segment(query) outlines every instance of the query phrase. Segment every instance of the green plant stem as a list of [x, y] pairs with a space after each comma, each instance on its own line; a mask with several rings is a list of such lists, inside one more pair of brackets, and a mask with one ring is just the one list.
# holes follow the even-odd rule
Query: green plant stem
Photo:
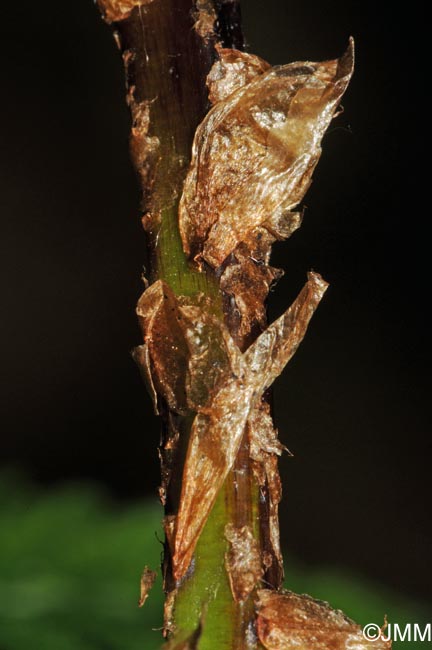
[[[225, 526], [229, 521], [240, 527], [248, 524], [254, 532], [256, 539], [260, 540], [259, 519], [259, 491], [251, 470], [246, 438], [234, 467], [228, 476], [197, 544], [194, 559], [194, 571], [178, 590], [174, 612], [174, 624], [181, 635], [192, 633], [199, 627], [201, 619], [205, 620], [199, 642], [199, 650], [212, 650], [216, 647], [221, 650], [248, 650], [258, 646], [248, 638], [247, 630], [254, 618], [254, 605], [252, 596], [243, 603], [235, 603], [232, 596], [224, 563], [227, 546], [224, 533]], [[211, 297], [215, 314], [223, 318], [222, 296], [214, 274], [200, 272], [189, 264], [184, 254], [178, 229], [176, 208], [163, 212], [161, 227], [158, 235], [155, 256], [157, 263], [154, 269], [155, 276], [166, 281], [176, 294], [192, 296], [201, 293]]]
[[201, 293], [212, 297], [215, 313], [223, 317], [222, 301], [218, 284], [214, 274], [207, 271], [201, 272], [189, 264], [183, 251], [178, 225], [178, 219], [177, 215], [178, 203], [162, 212], [161, 223], [158, 233], [154, 256], [155, 262], [152, 266], [152, 273], [156, 279], [163, 279], [177, 295], [195, 296]]

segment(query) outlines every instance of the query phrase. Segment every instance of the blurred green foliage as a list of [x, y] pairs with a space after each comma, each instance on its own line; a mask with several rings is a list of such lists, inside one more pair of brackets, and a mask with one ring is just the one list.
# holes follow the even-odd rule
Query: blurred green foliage
[[[155, 500], [122, 506], [109, 500], [94, 487], [74, 485], [43, 491], [10, 474], [3, 474], [0, 478], [0, 650], [155, 650], [161, 647], [162, 602], [161, 581], [159, 577], [144, 607], [138, 608], [140, 574], [145, 564], [157, 569], [160, 565], [162, 532], [160, 523], [162, 511]], [[333, 569], [309, 570], [292, 561], [286, 560], [287, 585], [295, 591], [326, 600], [363, 624], [370, 622], [382, 623], [385, 613], [390, 622], [428, 622], [425, 604], [416, 603], [380, 587]], [[397, 643], [394, 647], [414, 650], [425, 650], [429, 643]]]

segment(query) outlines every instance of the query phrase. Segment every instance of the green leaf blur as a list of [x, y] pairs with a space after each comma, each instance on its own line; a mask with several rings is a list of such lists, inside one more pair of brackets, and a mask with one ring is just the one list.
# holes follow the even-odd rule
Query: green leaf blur
[[[0, 650], [157, 650], [161, 645], [162, 593], [159, 565], [162, 551], [161, 510], [156, 498], [139, 503], [122, 505], [111, 501], [94, 487], [74, 485], [43, 491], [10, 474], [0, 476]], [[427, 623], [427, 607], [334, 568], [307, 569], [289, 559], [286, 563], [287, 583], [290, 589], [326, 600], [363, 624], [370, 622], [382, 623], [385, 613], [391, 622]], [[140, 574], [145, 564], [158, 571], [159, 576], [144, 607], [138, 608]], [[415, 650], [425, 650], [429, 643], [399, 643], [394, 647]]]

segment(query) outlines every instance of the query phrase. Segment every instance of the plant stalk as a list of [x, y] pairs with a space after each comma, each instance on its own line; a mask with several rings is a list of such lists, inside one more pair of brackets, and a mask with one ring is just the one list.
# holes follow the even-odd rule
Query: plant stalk
[[[132, 117], [130, 144], [132, 159], [140, 181], [142, 216], [149, 249], [150, 280], [136, 307], [145, 341], [133, 352], [163, 423], [160, 449], [162, 482], [160, 496], [165, 508], [164, 587], [166, 596], [164, 634], [168, 641], [167, 650], [267, 650], [354, 647], [371, 650], [359, 627], [324, 603], [280, 589], [283, 573], [277, 508], [281, 497], [277, 458], [283, 452], [271, 415], [268, 390], [297, 349], [328, 284], [313, 271], [295, 301], [279, 318], [267, 326], [265, 304], [271, 285], [282, 273], [269, 265], [272, 243], [289, 237], [301, 225], [301, 213], [292, 211], [302, 201], [321, 153], [320, 144], [350, 80], [354, 61], [353, 39], [341, 58], [316, 63], [308, 61], [272, 67], [259, 57], [241, 52], [242, 43], [238, 0], [97, 0], [107, 21], [112, 23], [125, 66], [128, 103]], [[141, 580], [142, 604], [155, 573], [146, 567]]]
[[[178, 203], [190, 159], [193, 136], [197, 127], [209, 108], [205, 79], [216, 57], [215, 43], [220, 43], [226, 47], [243, 47], [238, 2], [178, 0], [158, 0], [133, 7], [129, 15], [120, 17], [107, 11], [107, 2], [99, 1], [106, 18], [112, 22], [125, 65], [128, 102], [132, 113], [131, 154], [141, 183], [143, 224], [146, 230], [150, 264], [149, 281], [164, 280], [176, 295], [194, 297], [203, 294], [210, 298], [214, 314], [229, 324], [233, 321], [230, 304], [223, 295], [214, 271], [206, 265], [200, 271], [189, 262], [184, 254], [178, 226]], [[165, 543], [164, 584], [167, 597], [166, 618], [166, 633], [173, 647], [200, 631], [199, 650], [251, 650], [259, 647], [253, 632], [255, 591], [243, 602], [234, 602], [225, 568], [226, 539], [225, 527], [229, 522], [237, 527], [250, 526], [261, 548], [263, 536], [260, 527], [260, 514], [266, 507], [264, 495], [259, 488], [252, 471], [246, 434], [235, 465], [228, 475], [195, 549], [193, 567], [180, 586], [173, 579], [169, 546]], [[168, 465], [171, 477], [163, 498], [167, 518], [177, 513], [180, 498], [182, 466], [192, 418], [172, 413], [159, 397], [159, 408], [163, 421], [161, 446], [162, 472]], [[232, 336], [243, 351], [258, 333], [239, 336], [234, 327], [230, 327]], [[175, 434], [174, 429], [180, 432], [180, 442], [174, 458], [165, 450]], [[214, 25], [206, 31], [205, 23]]]

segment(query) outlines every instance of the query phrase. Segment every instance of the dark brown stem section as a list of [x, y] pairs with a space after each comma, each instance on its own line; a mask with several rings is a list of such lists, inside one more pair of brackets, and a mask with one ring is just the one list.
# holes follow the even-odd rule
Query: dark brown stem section
[[[203, 40], [194, 28], [193, 7], [191, 0], [157, 0], [133, 9], [129, 17], [116, 24], [125, 65], [128, 99], [134, 120], [131, 141], [132, 158], [141, 181], [142, 197], [142, 207], [152, 256], [155, 255], [156, 241], [161, 211], [174, 204], [179, 195], [190, 157], [191, 143], [197, 126], [207, 111], [208, 103], [205, 79], [214, 59], [212, 39]], [[146, 124], [140, 124], [139, 106], [147, 107]], [[158, 276], [157, 261], [153, 259], [152, 274]], [[143, 136], [149, 141], [142, 143]]]
[[[160, 213], [177, 203], [191, 156], [191, 147], [195, 131], [209, 108], [206, 77], [216, 57], [215, 44], [221, 40], [227, 47], [242, 45], [239, 8], [236, 2], [203, 3], [200, 10], [192, 0], [156, 0], [134, 8], [128, 17], [114, 24], [125, 65], [128, 99], [134, 121], [131, 139], [131, 151], [134, 164], [141, 181], [143, 217], [152, 256], [152, 275], [157, 278], [161, 273], [156, 259], [157, 237], [160, 224]], [[148, 107], [148, 112], [143, 125], [139, 107]], [[212, 14], [216, 11], [221, 15], [213, 22]]]

